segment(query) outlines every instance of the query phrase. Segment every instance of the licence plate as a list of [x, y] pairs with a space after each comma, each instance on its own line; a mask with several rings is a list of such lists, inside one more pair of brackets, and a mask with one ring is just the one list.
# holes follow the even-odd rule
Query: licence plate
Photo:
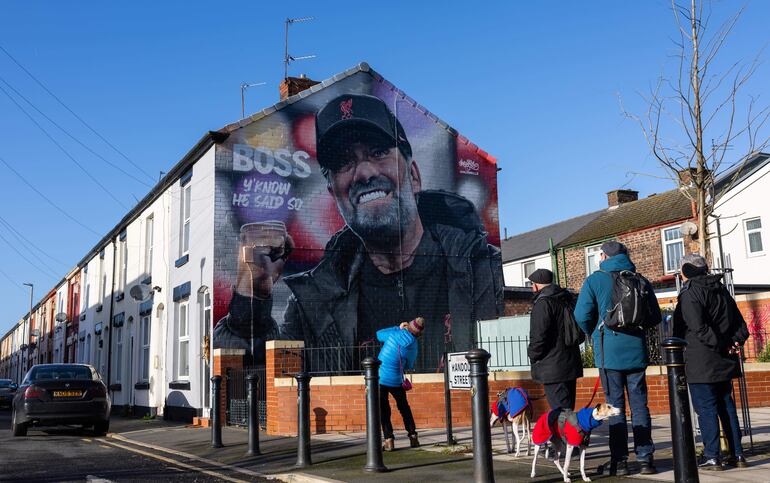
[[83, 394], [82, 393], [81, 391], [54, 391], [53, 394], [54, 397], [79, 397]]

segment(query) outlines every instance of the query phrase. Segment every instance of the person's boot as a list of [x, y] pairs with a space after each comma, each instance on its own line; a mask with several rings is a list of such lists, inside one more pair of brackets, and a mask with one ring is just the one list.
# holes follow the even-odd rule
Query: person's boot
[[723, 468], [718, 458], [708, 458], [704, 457], [699, 464], [698, 467], [700, 470], [717, 471], [723, 471]]
[[628, 469], [627, 460], [619, 460], [617, 461], [612, 461], [610, 467], [610, 476], [627, 476], [629, 473]]
[[644, 461], [640, 462], [640, 474], [645, 475], [650, 475], [657, 474], [657, 470], [652, 459], [648, 461]]
[[383, 450], [389, 452], [393, 451], [395, 447], [395, 443], [394, 438], [386, 438], [384, 441], [383, 446]]
[[410, 443], [410, 447], [412, 448], [416, 448], [420, 447], [420, 443], [419, 442], [417, 433], [413, 433], [415, 434], [410, 434], [408, 435]]
[[735, 456], [730, 454], [723, 462], [723, 466], [728, 467], [747, 468], [749, 465], [744, 456], [743, 455]]

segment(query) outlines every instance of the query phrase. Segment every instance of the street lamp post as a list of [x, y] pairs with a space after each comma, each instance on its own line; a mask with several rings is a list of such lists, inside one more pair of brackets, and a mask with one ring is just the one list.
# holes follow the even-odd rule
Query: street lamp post
[[31, 324], [33, 303], [34, 285], [33, 283], [23, 283], [23, 285], [30, 287], [30, 304], [29, 317], [23, 328], [22, 353], [22, 357], [24, 369], [26, 369], [27, 360], [26, 353], [28, 345], [26, 338], [26, 334], [27, 324]]

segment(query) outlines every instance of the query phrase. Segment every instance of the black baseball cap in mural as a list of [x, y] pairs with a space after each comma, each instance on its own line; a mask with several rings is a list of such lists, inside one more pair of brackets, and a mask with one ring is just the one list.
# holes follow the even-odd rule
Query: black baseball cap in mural
[[347, 94], [338, 97], [330, 101], [317, 112], [316, 121], [317, 159], [322, 168], [333, 171], [345, 162], [340, 155], [340, 148], [345, 144], [360, 140], [362, 135], [382, 135], [400, 149], [405, 156], [410, 157], [412, 153], [411, 147], [406, 137], [403, 127], [381, 99], [368, 95], [360, 95]]

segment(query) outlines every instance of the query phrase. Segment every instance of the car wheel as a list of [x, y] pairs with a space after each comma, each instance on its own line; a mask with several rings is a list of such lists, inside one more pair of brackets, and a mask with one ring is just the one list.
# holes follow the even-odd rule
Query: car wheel
[[27, 424], [23, 423], [17, 422], [16, 417], [16, 412], [15, 409], [12, 413], [12, 422], [11, 426], [12, 432], [14, 437], [27, 436]]
[[105, 420], [107, 421], [102, 421], [95, 424], [94, 425], [94, 433], [98, 436], [105, 436], [107, 433], [109, 429], [109, 420]]

